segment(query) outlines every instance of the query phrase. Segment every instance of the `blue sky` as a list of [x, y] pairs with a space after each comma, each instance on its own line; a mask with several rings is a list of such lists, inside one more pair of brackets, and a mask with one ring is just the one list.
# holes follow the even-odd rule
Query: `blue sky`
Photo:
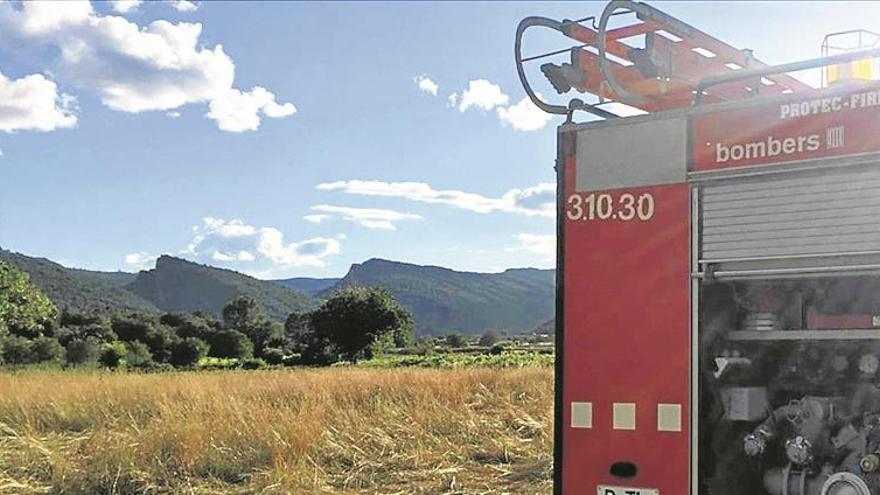
[[[570, 19], [600, 13], [604, 3], [261, 3], [173, 2], [0, 5], [0, 246], [84, 268], [130, 271], [149, 267], [156, 255], [167, 253], [268, 278], [343, 275], [351, 264], [375, 257], [475, 271], [496, 271], [511, 267], [552, 266], [554, 221], [552, 210], [556, 118], [544, 117], [524, 102], [512, 59], [513, 32], [519, 19], [530, 14]], [[880, 30], [880, 3], [659, 3], [654, 5], [736, 46], [753, 48], [761, 60], [776, 63], [817, 56], [823, 35], [851, 27]], [[527, 41], [527, 53], [564, 46], [562, 39], [536, 37]]]

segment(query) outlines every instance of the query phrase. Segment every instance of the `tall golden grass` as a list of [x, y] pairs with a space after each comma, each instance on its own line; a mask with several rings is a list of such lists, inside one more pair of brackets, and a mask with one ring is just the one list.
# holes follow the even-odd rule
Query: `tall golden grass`
[[383, 370], [343, 369], [237, 372], [174, 373], [145, 375], [104, 373], [30, 372], [0, 374], [0, 494], [209, 494], [304, 494], [321, 493], [420, 494], [549, 493], [552, 452], [552, 369]]

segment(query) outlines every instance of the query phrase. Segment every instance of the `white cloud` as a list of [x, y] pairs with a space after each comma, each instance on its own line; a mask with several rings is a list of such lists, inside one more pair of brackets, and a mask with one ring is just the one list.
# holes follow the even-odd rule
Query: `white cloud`
[[460, 93], [451, 93], [447, 99], [447, 105], [462, 112], [474, 107], [487, 111], [495, 110], [501, 123], [522, 131], [532, 131], [542, 129], [553, 117], [542, 111], [527, 98], [522, 98], [517, 104], [509, 105], [510, 97], [502, 91], [500, 86], [484, 79], [470, 80], [467, 89]]
[[[462, 113], [472, 107], [477, 107], [488, 112], [497, 106], [506, 105], [509, 100], [508, 95], [504, 94], [499, 86], [484, 79], [470, 80], [467, 89], [462, 92], [460, 99], [459, 109]], [[453, 101], [451, 96], [449, 102]]]
[[556, 251], [556, 237], [554, 234], [542, 235], [529, 234], [525, 233], [521, 233], [515, 236], [520, 243], [521, 247], [526, 250], [537, 254], [548, 255], [554, 255]]
[[313, 214], [309, 215], [303, 216], [303, 220], [314, 223], [321, 223], [325, 220], [329, 219], [332, 216], [324, 214]]
[[532, 131], [542, 129], [552, 118], [552, 116], [538, 108], [529, 98], [525, 97], [517, 104], [507, 107], [500, 107], [496, 110], [499, 118], [503, 123], [511, 125], [514, 129], [524, 131]]
[[231, 88], [211, 101], [209, 105], [210, 111], [205, 115], [217, 122], [220, 129], [231, 132], [255, 131], [261, 124], [260, 113], [271, 118], [281, 118], [291, 115], [297, 111], [292, 103], [278, 104], [275, 100], [275, 95], [264, 88], [257, 86], [247, 93]]
[[173, 119], [179, 118], [181, 115], [181, 113], [177, 111], [170, 111], [166, 113], [166, 116]]
[[59, 93], [55, 83], [40, 74], [34, 74], [13, 80], [7, 78], [0, 72], [0, 131], [11, 132], [22, 130], [50, 131], [60, 128], [66, 128], [74, 126], [78, 120], [74, 113], [75, 105], [75, 99], [69, 95]]
[[212, 253], [211, 258], [215, 261], [221, 261], [226, 262], [237, 261], [241, 261], [246, 262], [253, 261], [257, 258], [253, 254], [246, 250], [242, 250], [236, 253], [226, 253], [216, 250]]
[[136, 9], [144, 0], [111, 0], [110, 2], [112, 10], [119, 13], [123, 14], [128, 13]]
[[318, 205], [312, 207], [313, 210], [328, 213], [341, 215], [343, 219], [354, 223], [360, 226], [371, 229], [396, 230], [395, 222], [403, 220], [418, 220], [423, 218], [419, 215], [399, 212], [393, 210], [343, 207], [328, 205]]
[[191, 12], [196, 11], [199, 7], [199, 5], [191, 1], [187, 0], [169, 0], [173, 8], [180, 12]]
[[511, 189], [498, 198], [489, 197], [478, 194], [454, 190], [437, 190], [425, 183], [415, 182], [393, 182], [349, 180], [319, 184], [316, 189], [330, 191], [341, 191], [352, 194], [403, 198], [419, 202], [450, 205], [467, 210], [480, 213], [486, 213], [498, 211], [516, 213], [530, 216], [555, 217], [555, 183], [542, 183], [523, 189]]
[[145, 252], [128, 253], [124, 258], [125, 263], [132, 269], [143, 270], [153, 267], [158, 256]]
[[12, 4], [6, 3], [0, 10], [0, 14], [7, 16], [15, 15], [15, 26], [9, 26], [9, 32], [13, 33], [20, 30], [23, 34], [37, 36], [86, 23], [93, 14], [92, 5], [87, 1], [73, 1], [53, 2], [36, 1], [32, 2], [23, 2], [21, 11], [17, 13], [13, 11]]
[[[148, 111], [170, 111], [189, 104], [208, 103], [210, 108], [207, 116], [215, 120], [221, 129], [237, 132], [258, 129], [262, 116], [277, 118], [290, 116], [296, 111], [291, 103], [277, 103], [274, 94], [258, 85], [247, 91], [234, 88], [235, 66], [220, 44], [207, 48], [201, 39], [202, 25], [198, 23], [172, 22], [160, 19], [141, 26], [121, 16], [96, 14], [88, 2], [25, 2], [19, 10], [11, 3], [0, 3], [0, 32], [4, 33], [14, 49], [35, 51], [46, 47], [56, 48], [59, 54], [51, 69], [57, 79], [96, 92], [105, 105], [114, 110], [133, 113]], [[192, 9], [196, 4], [177, 2], [175, 6]]]
[[196, 261], [218, 264], [231, 268], [237, 269], [242, 262], [248, 265], [248, 273], [270, 273], [281, 269], [304, 266], [324, 266], [327, 258], [341, 252], [341, 244], [338, 239], [318, 237], [290, 243], [285, 242], [283, 233], [275, 227], [259, 227], [247, 224], [239, 219], [226, 220], [213, 217], [205, 217], [200, 225], [193, 227], [193, 239], [181, 254]]
[[420, 75], [415, 78], [414, 79], [420, 90], [435, 96], [438, 94], [439, 86], [438, 84], [428, 77], [424, 75]]
[[284, 244], [283, 235], [278, 229], [271, 228], [262, 228], [258, 248], [259, 252], [277, 264], [285, 266], [323, 266], [325, 263], [323, 259], [341, 252], [341, 245], [338, 239], [317, 237], [294, 243]]
[[[217, 235], [224, 238], [245, 237], [254, 235], [257, 230], [255, 227], [245, 224], [242, 220], [236, 219], [228, 221], [212, 217], [207, 217], [203, 219], [203, 224], [201, 228], [204, 233]], [[193, 228], [198, 229], [199, 227]]]
[[554, 234], [544, 235], [521, 233], [515, 236], [519, 244], [515, 247], [508, 250], [513, 251], [526, 251], [534, 254], [538, 256], [534, 263], [530, 263], [534, 266], [551, 266], [555, 263], [556, 253], [556, 237]]
[[1, 159], [4, 155], [4, 153], [1, 147], [0, 150], [0, 157]]

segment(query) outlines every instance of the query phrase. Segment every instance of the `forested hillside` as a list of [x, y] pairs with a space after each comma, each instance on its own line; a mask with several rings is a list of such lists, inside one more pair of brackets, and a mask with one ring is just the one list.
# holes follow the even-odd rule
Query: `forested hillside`
[[165, 312], [185, 312], [201, 310], [220, 315], [225, 304], [238, 297], [251, 297], [264, 308], [268, 315], [277, 321], [283, 321], [291, 312], [302, 312], [314, 306], [314, 301], [301, 292], [280, 286], [272, 282], [259, 280], [235, 271], [212, 267], [169, 256], [162, 256], [157, 260], [155, 269], [140, 272], [133, 282], [124, 287], [128, 290], [146, 300]]
[[29, 274], [31, 282], [51, 299], [59, 309], [66, 309], [78, 312], [100, 312], [120, 310], [129, 310], [141, 312], [159, 312], [155, 305], [120, 286], [127, 280], [133, 280], [135, 274], [104, 272], [94, 272], [67, 268], [48, 259], [30, 257], [0, 249], [0, 261], [4, 261]]
[[518, 331], [530, 330], [553, 316], [555, 287], [554, 270], [512, 269], [499, 273], [482, 273], [460, 272], [440, 267], [415, 265], [379, 259], [372, 259], [362, 264], [355, 264], [336, 287], [375, 286], [388, 289], [402, 305], [410, 309], [414, 315], [415, 327], [418, 334], [439, 334], [454, 330], [470, 333], [478, 333], [490, 329]]

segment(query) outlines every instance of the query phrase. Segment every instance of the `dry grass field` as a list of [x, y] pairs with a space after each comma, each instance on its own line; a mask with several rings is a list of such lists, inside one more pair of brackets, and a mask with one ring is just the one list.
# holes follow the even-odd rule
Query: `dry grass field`
[[0, 374], [0, 495], [50, 494], [320, 494], [422, 494], [549, 493], [552, 452], [552, 368], [516, 369], [337, 369], [129, 374], [39, 371]]

